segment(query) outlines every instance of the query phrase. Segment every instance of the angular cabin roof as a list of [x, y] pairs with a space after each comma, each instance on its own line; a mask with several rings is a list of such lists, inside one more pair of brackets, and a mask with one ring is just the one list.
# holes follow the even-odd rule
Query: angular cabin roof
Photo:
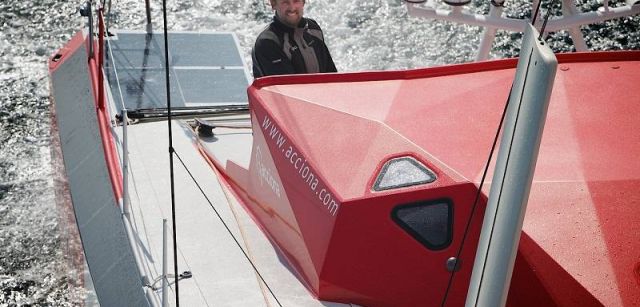
[[[640, 52], [613, 52], [615, 53], [559, 55], [559, 69], [556, 76], [524, 227], [525, 234], [520, 248], [533, 266], [540, 266], [539, 277], [553, 296], [553, 287], [570, 287], [574, 295], [591, 295], [607, 306], [640, 303], [640, 158], [640, 96], [637, 91], [640, 83]], [[345, 200], [374, 195], [371, 185], [381, 165], [391, 157], [409, 153], [429, 162], [456, 180], [479, 183], [515, 72], [515, 60], [497, 61], [400, 72], [375, 72], [340, 75], [291, 76], [257, 79], [250, 90], [253, 95], [270, 102], [266, 107], [297, 144]], [[571, 295], [564, 294], [564, 301], [571, 302]], [[489, 184], [485, 183], [484, 188], [488, 195]]]

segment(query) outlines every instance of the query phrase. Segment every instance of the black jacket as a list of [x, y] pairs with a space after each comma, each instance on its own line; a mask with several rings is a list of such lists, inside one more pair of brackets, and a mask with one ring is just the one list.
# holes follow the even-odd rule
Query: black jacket
[[274, 15], [274, 20], [258, 37], [252, 52], [254, 78], [271, 75], [336, 72], [337, 70], [327, 47], [324, 42], [322, 30], [314, 20], [303, 17], [297, 28], [292, 28], [282, 23]]

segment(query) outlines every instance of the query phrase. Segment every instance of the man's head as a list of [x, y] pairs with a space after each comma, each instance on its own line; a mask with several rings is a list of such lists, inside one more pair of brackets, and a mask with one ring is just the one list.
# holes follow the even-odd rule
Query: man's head
[[270, 0], [271, 5], [273, 10], [275, 10], [277, 18], [283, 23], [291, 27], [297, 27], [298, 24], [303, 16], [304, 10], [305, 0]]

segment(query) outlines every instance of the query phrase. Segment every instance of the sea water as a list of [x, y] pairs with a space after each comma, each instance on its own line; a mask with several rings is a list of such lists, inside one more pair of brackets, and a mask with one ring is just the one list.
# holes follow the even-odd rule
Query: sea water
[[[66, 247], [68, 243], [55, 203], [51, 162], [50, 104], [47, 59], [67, 42], [87, 21], [76, 12], [80, 2], [56, 0], [1, 0], [0, 5], [0, 306], [72, 306], [81, 304], [87, 294], [79, 284]], [[324, 29], [327, 42], [339, 71], [387, 70], [413, 68], [473, 61], [482, 29], [477, 27], [408, 17], [406, 9], [400, 0], [308, 0], [305, 10], [306, 16], [316, 19]], [[208, 31], [228, 31], [236, 33], [246, 61], [250, 63], [250, 50], [256, 36], [271, 19], [272, 13], [267, 0], [192, 0], [167, 2], [169, 30]], [[636, 16], [584, 27], [587, 44], [594, 50], [623, 49], [640, 49], [640, 17]], [[111, 28], [143, 30], [146, 22], [143, 0], [120, 0], [112, 2], [107, 14]], [[499, 32], [491, 54], [493, 58], [514, 56], [518, 53], [520, 33]], [[549, 35], [547, 40], [556, 52], [573, 50], [570, 36], [564, 31]], [[506, 14], [518, 18], [527, 18], [531, 13], [531, 5], [520, 0], [507, 1]], [[154, 30], [162, 31], [161, 1], [151, 0]], [[489, 2], [475, 0], [468, 8], [475, 13], [488, 12]], [[578, 0], [579, 8], [589, 12], [601, 5], [595, 0]], [[559, 1], [545, 2], [543, 10], [558, 16], [560, 9]], [[622, 5], [621, 1], [609, 1], [610, 5]], [[204, 51], [203, 56], [215, 56]]]

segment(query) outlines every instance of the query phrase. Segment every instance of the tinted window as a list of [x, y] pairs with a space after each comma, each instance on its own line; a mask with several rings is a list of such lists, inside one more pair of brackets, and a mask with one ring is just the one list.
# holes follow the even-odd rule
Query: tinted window
[[438, 201], [414, 203], [414, 204], [401, 205], [393, 209], [392, 214], [393, 220], [397, 223], [414, 238], [431, 250], [439, 250], [447, 247], [451, 243], [452, 233], [452, 206], [449, 200], [438, 200]]

